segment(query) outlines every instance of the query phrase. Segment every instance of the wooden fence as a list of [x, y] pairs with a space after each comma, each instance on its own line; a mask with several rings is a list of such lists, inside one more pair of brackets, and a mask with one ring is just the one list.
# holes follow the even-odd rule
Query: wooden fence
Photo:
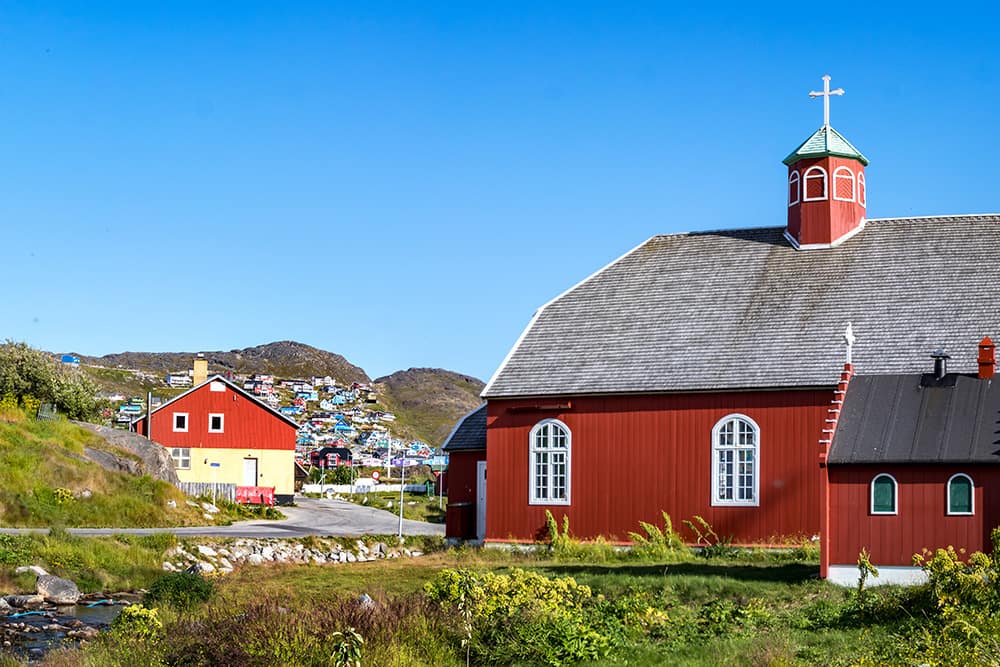
[[179, 482], [177, 486], [184, 493], [189, 496], [196, 497], [204, 495], [210, 497], [214, 496], [218, 499], [224, 499], [230, 502], [235, 502], [236, 496], [236, 484], [230, 483], [183, 482]]

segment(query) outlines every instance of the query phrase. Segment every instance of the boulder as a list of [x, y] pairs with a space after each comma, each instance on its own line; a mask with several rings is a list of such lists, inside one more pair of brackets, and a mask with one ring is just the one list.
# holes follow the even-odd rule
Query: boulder
[[147, 474], [153, 477], [176, 485], [179, 481], [168, 449], [140, 435], [118, 429], [81, 422], [73, 422], [103, 437], [108, 443], [128, 453], [123, 455], [88, 447], [83, 451], [86, 457], [109, 469], [137, 475]]
[[42, 605], [44, 602], [44, 596], [35, 594], [37, 595], [10, 595], [3, 598], [6, 603], [10, 606], [16, 608], [36, 607]]
[[47, 575], [49, 573], [39, 566], [35, 565], [29, 566], [20, 566], [15, 569], [15, 574], [33, 573], [37, 576]]
[[197, 550], [201, 555], [210, 558], [215, 558], [218, 554], [215, 550], [210, 547], [203, 545], [198, 545]]
[[51, 575], [40, 575], [36, 581], [36, 593], [44, 598], [45, 601], [57, 605], [67, 605], [76, 604], [80, 597], [81, 593], [76, 584], [72, 581]]

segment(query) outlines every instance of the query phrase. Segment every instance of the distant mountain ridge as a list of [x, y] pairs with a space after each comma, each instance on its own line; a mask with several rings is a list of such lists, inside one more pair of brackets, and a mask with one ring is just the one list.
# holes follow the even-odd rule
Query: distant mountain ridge
[[[468, 375], [437, 368], [413, 368], [399, 371], [372, 381], [363, 369], [351, 363], [343, 356], [293, 341], [281, 341], [237, 350], [202, 352], [209, 363], [209, 372], [260, 373], [286, 378], [293, 377], [329, 376], [344, 384], [356, 382], [374, 385], [379, 403], [398, 417], [392, 428], [394, 434], [423, 441], [433, 446], [441, 446], [458, 419], [481, 403], [479, 396], [485, 385], [481, 380]], [[122, 371], [93, 371], [107, 376], [100, 383], [104, 390], [116, 389], [125, 390], [125, 384], [135, 379], [123, 369], [135, 370], [158, 376], [190, 369], [196, 356], [194, 352], [124, 352], [97, 357], [75, 354], [85, 366], [99, 366]]]
[[[348, 385], [353, 382], [368, 383], [372, 381], [364, 370], [348, 361], [344, 356], [293, 341], [280, 341], [247, 348], [224, 351], [202, 351], [209, 364], [209, 372], [260, 373], [285, 377], [310, 376], [330, 376]], [[77, 355], [84, 364], [118, 368], [134, 369], [162, 374], [190, 369], [197, 353], [191, 352], [124, 352], [96, 357]]]

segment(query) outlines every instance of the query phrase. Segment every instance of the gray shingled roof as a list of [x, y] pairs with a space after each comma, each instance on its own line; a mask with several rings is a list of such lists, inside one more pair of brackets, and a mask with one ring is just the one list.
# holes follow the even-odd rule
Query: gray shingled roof
[[974, 373], [977, 342], [985, 335], [1000, 336], [1000, 215], [869, 220], [863, 231], [834, 249], [795, 251], [783, 237], [782, 227], [657, 236], [541, 308], [483, 393], [488, 398], [527, 396], [823, 386], [836, 384], [845, 356], [842, 335], [849, 321], [857, 338], [853, 358], [858, 374], [922, 373], [932, 350], [943, 346], [952, 356], [952, 371]]
[[478, 450], [486, 450], [486, 405], [485, 403], [466, 415], [458, 422], [441, 449], [448, 452]]
[[995, 431], [1000, 416], [1000, 382], [979, 380], [974, 377], [949, 375], [940, 386], [921, 386], [921, 375], [856, 376], [851, 380], [828, 459], [831, 464], [870, 463], [1000, 463], [1000, 437]]

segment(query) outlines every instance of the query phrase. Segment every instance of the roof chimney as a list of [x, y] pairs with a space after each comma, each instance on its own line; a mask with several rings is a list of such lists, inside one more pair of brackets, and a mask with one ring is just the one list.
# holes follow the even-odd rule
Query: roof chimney
[[979, 344], [978, 349], [978, 379], [993, 379], [995, 368], [995, 345], [989, 336], [985, 336]]
[[951, 358], [944, 350], [939, 348], [932, 353], [931, 356], [934, 361], [934, 377], [937, 381], [943, 379], [947, 373], [947, 360]]
[[207, 380], [208, 372], [208, 362], [203, 353], [198, 353], [193, 365], [193, 375], [192, 382], [193, 386], [197, 386], [203, 383]]

